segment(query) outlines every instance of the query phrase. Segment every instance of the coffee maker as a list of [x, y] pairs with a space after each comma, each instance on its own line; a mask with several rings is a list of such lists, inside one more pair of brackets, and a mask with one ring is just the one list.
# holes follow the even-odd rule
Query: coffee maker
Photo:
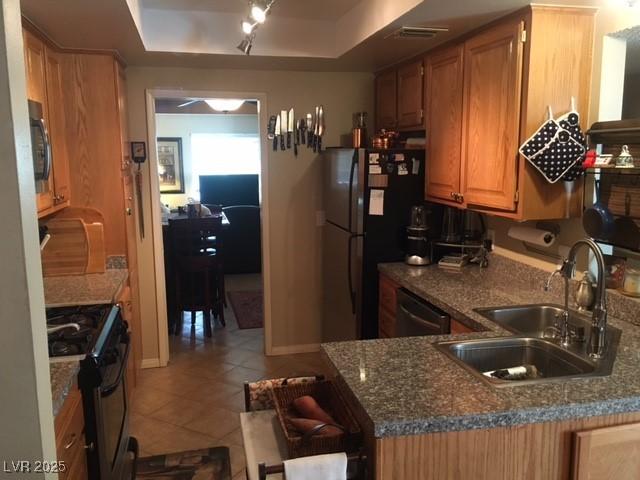
[[423, 205], [412, 206], [411, 213], [411, 225], [406, 228], [407, 237], [406, 238], [406, 248], [405, 263], [409, 265], [418, 266], [428, 265], [431, 263], [428, 233], [430, 228], [428, 222], [429, 211], [427, 207]]

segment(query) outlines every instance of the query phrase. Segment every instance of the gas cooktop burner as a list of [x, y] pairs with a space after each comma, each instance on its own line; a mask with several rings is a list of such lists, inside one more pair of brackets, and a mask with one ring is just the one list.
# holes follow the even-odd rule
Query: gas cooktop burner
[[54, 357], [85, 354], [89, 352], [102, 327], [105, 319], [112, 306], [106, 304], [102, 305], [76, 306], [72, 307], [59, 307], [47, 309], [47, 326], [51, 327], [69, 324], [77, 324], [80, 328], [78, 329], [71, 327], [48, 334], [49, 356]]

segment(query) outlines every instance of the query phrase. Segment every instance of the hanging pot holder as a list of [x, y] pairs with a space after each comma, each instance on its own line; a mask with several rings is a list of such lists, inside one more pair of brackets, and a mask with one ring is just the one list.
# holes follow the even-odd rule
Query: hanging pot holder
[[[561, 128], [569, 132], [572, 138], [581, 145], [582, 145], [586, 152], [587, 146], [585, 137], [580, 125], [580, 116], [575, 106], [575, 98], [571, 97], [571, 111], [560, 117], [557, 121]], [[573, 181], [580, 177], [584, 174], [584, 169], [582, 165], [585, 156], [581, 156], [567, 173], [562, 178], [563, 180], [568, 182]]]
[[550, 183], [555, 183], [571, 170], [582, 157], [586, 151], [585, 147], [576, 141], [567, 130], [559, 128], [556, 134], [544, 150], [540, 151], [533, 159], [528, 159]]
[[528, 160], [530, 161], [546, 149], [560, 128], [558, 123], [553, 118], [552, 112], [550, 107], [548, 107], [548, 119], [527, 141], [523, 143], [519, 150], [522, 155]]

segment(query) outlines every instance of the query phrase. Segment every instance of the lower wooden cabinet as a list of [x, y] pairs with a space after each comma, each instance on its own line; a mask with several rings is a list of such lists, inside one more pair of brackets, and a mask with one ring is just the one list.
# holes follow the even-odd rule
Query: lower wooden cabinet
[[573, 480], [597, 480], [604, 479], [627, 480], [636, 480], [640, 478], [640, 422], [631, 424], [602, 428], [574, 433]]
[[396, 311], [397, 291], [400, 286], [384, 274], [379, 274], [379, 297], [378, 320], [378, 333], [380, 338], [390, 338], [395, 336], [396, 332]]
[[478, 330], [473, 329], [462, 323], [454, 319], [451, 319], [450, 326], [450, 332], [452, 335], [470, 333], [476, 332]]
[[88, 478], [85, 443], [84, 428], [84, 416], [80, 389], [74, 388], [69, 394], [62, 408], [55, 419], [56, 448], [59, 462], [63, 462], [65, 466], [65, 471], [60, 473], [58, 477], [61, 480], [85, 480]]

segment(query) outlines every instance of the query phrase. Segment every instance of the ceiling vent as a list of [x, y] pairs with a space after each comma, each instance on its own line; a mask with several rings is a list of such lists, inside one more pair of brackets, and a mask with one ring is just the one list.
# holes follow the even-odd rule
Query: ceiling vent
[[444, 27], [421, 27], [403, 26], [384, 38], [407, 39], [426, 39], [435, 37], [437, 34], [441, 33], [448, 32], [450, 28]]

